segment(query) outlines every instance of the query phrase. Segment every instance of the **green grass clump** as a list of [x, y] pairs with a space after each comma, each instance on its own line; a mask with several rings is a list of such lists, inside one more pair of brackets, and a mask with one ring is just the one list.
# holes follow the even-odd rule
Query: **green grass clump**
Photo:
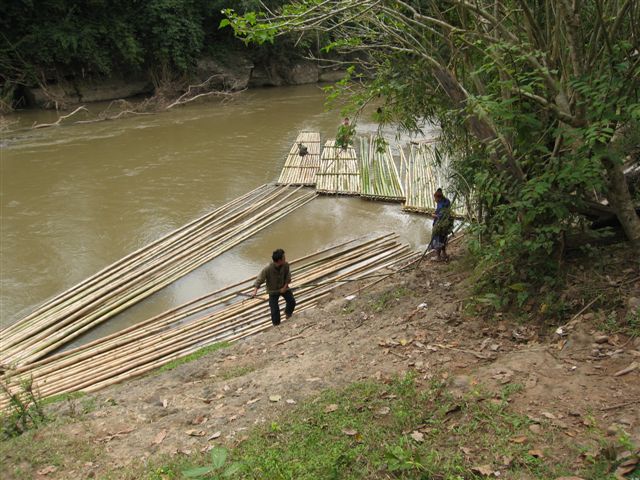
[[227, 342], [220, 342], [209, 346], [205, 347], [193, 353], [181, 358], [172, 361], [164, 365], [158, 369], [158, 373], [172, 370], [176, 368], [181, 365], [185, 364], [198, 359], [208, 354], [216, 351], [221, 349], [229, 347], [231, 344]]
[[255, 367], [249, 365], [245, 366], [241, 366], [232, 368], [222, 371], [218, 376], [223, 380], [228, 380], [239, 377], [243, 376], [255, 370]]
[[[463, 399], [455, 399], [449, 395], [443, 383], [434, 381], [427, 387], [419, 387], [410, 374], [387, 385], [371, 382], [356, 383], [341, 391], [329, 390], [313, 401], [300, 405], [281, 418], [253, 431], [248, 439], [231, 452], [231, 460], [240, 463], [240, 471], [230, 478], [266, 479], [365, 479], [386, 478], [457, 479], [482, 478], [473, 468], [488, 464], [504, 478], [516, 472], [525, 473], [534, 478], [553, 478], [572, 472], [546, 454], [542, 459], [530, 454], [535, 436], [528, 429], [531, 419], [508, 411], [508, 396], [517, 392], [517, 388], [502, 391], [502, 400], [495, 400], [478, 391], [473, 392]], [[532, 440], [521, 444], [511, 440], [518, 435], [525, 435]], [[506, 468], [503, 463], [505, 456], [513, 460]]]

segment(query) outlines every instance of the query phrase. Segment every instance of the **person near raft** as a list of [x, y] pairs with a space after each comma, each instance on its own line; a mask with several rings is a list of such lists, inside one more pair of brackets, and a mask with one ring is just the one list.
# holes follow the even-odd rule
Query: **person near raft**
[[353, 135], [356, 129], [351, 125], [348, 117], [345, 117], [337, 132], [335, 146], [346, 150], [350, 144]]
[[434, 194], [434, 199], [436, 203], [436, 209], [433, 217], [432, 232], [432, 236], [429, 247], [436, 251], [436, 261], [448, 261], [449, 257], [446, 252], [446, 248], [448, 237], [452, 229], [453, 225], [450, 209], [451, 203], [449, 199], [444, 196], [441, 188], [438, 188]]
[[291, 280], [290, 266], [286, 261], [285, 252], [281, 249], [276, 249], [272, 255], [272, 262], [263, 269], [257, 277], [254, 283], [254, 289], [253, 296], [255, 297], [262, 284], [266, 282], [266, 288], [269, 298], [269, 302], [271, 314], [271, 319], [274, 326], [280, 325], [281, 320], [279, 302], [279, 296], [284, 297], [286, 303], [285, 308], [285, 315], [287, 319], [292, 316], [296, 305], [296, 302], [293, 294], [289, 287]]

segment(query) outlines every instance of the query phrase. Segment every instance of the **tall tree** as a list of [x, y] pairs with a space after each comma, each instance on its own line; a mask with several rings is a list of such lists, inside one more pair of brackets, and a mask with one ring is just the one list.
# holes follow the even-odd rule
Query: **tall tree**
[[472, 179], [485, 210], [492, 213], [480, 228], [498, 245], [483, 251], [481, 266], [503, 274], [512, 281], [519, 276], [531, 281], [539, 272], [530, 268], [528, 276], [518, 270], [522, 262], [549, 267], [549, 261], [562, 248], [564, 233], [580, 224], [579, 212], [591, 201], [607, 199], [640, 259], [640, 223], [622, 171], [629, 137], [640, 130], [640, 2], [636, 0], [405, 0], [308, 0], [291, 3], [278, 11], [241, 16], [230, 10], [226, 14], [236, 33], [249, 41], [273, 41], [278, 35], [319, 33], [328, 40], [325, 49], [339, 51], [357, 66], [350, 78], [338, 86], [358, 108], [374, 100], [384, 102], [378, 110], [379, 121], [397, 122], [409, 129], [417, 128], [422, 117], [437, 121], [443, 128], [443, 143], [459, 158], [458, 165]]

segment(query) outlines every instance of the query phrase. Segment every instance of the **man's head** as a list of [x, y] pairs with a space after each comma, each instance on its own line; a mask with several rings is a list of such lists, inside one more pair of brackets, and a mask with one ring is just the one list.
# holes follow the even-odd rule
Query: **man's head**
[[277, 265], [281, 265], [286, 261], [284, 249], [276, 249], [272, 254], [272, 258], [273, 262]]
[[443, 193], [441, 188], [438, 188], [434, 194], [434, 197], [436, 201], [438, 201], [443, 198]]

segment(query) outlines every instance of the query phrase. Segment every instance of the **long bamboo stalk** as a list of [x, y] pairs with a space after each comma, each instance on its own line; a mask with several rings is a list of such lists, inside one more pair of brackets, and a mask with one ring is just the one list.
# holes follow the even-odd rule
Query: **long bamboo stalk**
[[[94, 342], [85, 348], [79, 347], [68, 355], [58, 354], [56, 360], [14, 373], [13, 388], [17, 388], [20, 376], [31, 375], [44, 395], [52, 395], [80, 389], [91, 390], [140, 374], [168, 361], [185, 355], [200, 347], [222, 339], [237, 339], [269, 327], [268, 312], [263, 301], [253, 299], [238, 301], [233, 292], [250, 291], [250, 278], [231, 287], [219, 290], [216, 295], [206, 296], [155, 317], [159, 323], [147, 322], [140, 328], [130, 328], [121, 338], [112, 336], [103, 342]], [[311, 254], [300, 264], [293, 262], [297, 279], [299, 271], [302, 276], [299, 281], [305, 283], [328, 279], [337, 282], [321, 285], [305, 285], [296, 294], [301, 309], [312, 305], [323, 295], [341, 285], [336, 280], [361, 278], [374, 271], [391, 266], [412, 256], [406, 247], [397, 243], [392, 235], [343, 245], [326, 250], [323, 255]], [[209, 312], [198, 318], [198, 312]], [[184, 320], [187, 313], [192, 320]], [[227, 305], [233, 298], [236, 302]], [[0, 408], [7, 405], [0, 402]]]
[[[151, 294], [214, 257], [312, 199], [313, 193], [288, 199], [298, 191], [281, 187], [277, 188], [272, 187], [270, 192], [260, 188], [254, 191], [258, 196], [245, 197], [245, 204], [232, 201], [230, 206], [217, 211], [224, 211], [224, 215], [207, 229], [202, 230], [200, 226], [186, 230], [194, 235], [164, 247], [163, 251], [146, 249], [144, 260], [129, 266], [121, 279], [85, 283], [84, 296], [68, 304], [61, 303], [50, 315], [45, 312], [38, 317], [30, 316], [24, 321], [30, 325], [13, 330], [13, 334], [3, 338], [1, 361], [5, 364], [18, 361], [34, 361], [122, 310]], [[147, 251], [153, 251], [155, 256], [146, 258]], [[116, 262], [118, 270], [122, 268], [123, 262]]]

